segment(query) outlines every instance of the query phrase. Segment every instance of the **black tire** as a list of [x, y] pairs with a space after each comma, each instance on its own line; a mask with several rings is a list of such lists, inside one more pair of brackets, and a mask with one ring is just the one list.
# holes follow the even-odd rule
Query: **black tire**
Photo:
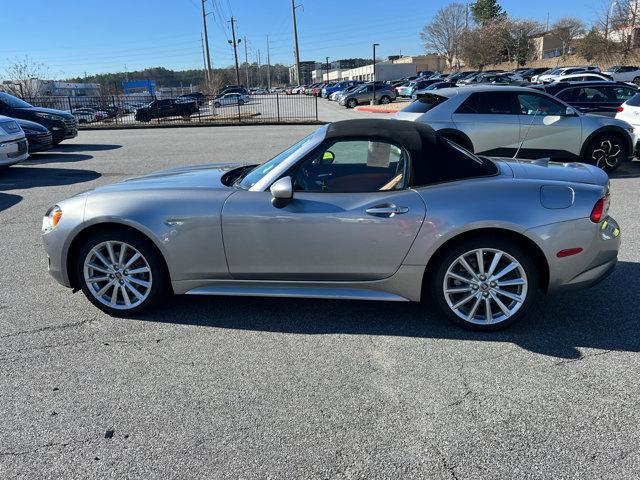
[[380, 104], [384, 104], [383, 105], [387, 104], [391, 102], [391, 98], [388, 96], [385, 95], [380, 98]]
[[353, 99], [349, 99], [346, 103], [346, 107], [349, 108], [355, 108], [358, 104], [357, 100]]
[[[473, 238], [469, 238], [455, 243], [437, 259], [426, 287], [440, 313], [454, 323], [465, 328], [478, 331], [496, 331], [518, 322], [525, 316], [532, 305], [539, 289], [539, 272], [532, 258], [522, 246], [501, 236], [484, 235]], [[479, 308], [484, 305], [485, 291], [492, 305], [490, 309], [494, 314], [500, 314], [500, 308], [490, 295], [499, 287], [489, 287], [490, 278], [479, 283], [476, 295], [460, 307], [471, 309], [477, 300], [479, 304], [476, 315], [480, 315], [480, 319], [475, 319], [475, 323], [459, 316], [449, 304], [445, 295], [445, 277], [449, 268], [463, 255], [478, 249], [484, 249], [483, 261], [486, 274], [490, 271], [491, 262], [495, 256], [491, 250], [498, 250], [511, 257], [517, 261], [524, 272], [524, 277], [526, 281], [526, 290], [524, 300], [511, 316], [501, 320], [497, 319], [495, 323], [485, 323], [482, 319], [483, 312]], [[511, 261], [504, 255], [493, 272], [498, 272]], [[450, 301], [459, 301], [474, 292], [469, 293], [458, 293], [451, 295]], [[525, 287], [508, 286], [502, 288], [515, 295], [522, 295], [517, 289]], [[467, 257], [471, 268], [476, 268], [478, 262], [473, 263], [476, 256]], [[500, 278], [504, 280], [509, 279], [511, 274], [517, 276], [519, 269]], [[511, 304], [509, 299], [498, 294], [501, 301], [505, 300], [504, 305]], [[448, 282], [457, 281], [451, 277], [447, 277]], [[459, 282], [463, 289], [465, 284]], [[454, 284], [449, 288], [456, 288]], [[467, 274], [462, 276], [471, 277]]]
[[[162, 300], [166, 298], [167, 294], [171, 293], [169, 275], [163, 260], [151, 242], [141, 234], [139, 235], [126, 231], [107, 230], [95, 234], [89, 237], [80, 248], [76, 260], [76, 277], [81, 288], [88, 300], [101, 310], [112, 316], [130, 316], [151, 310], [159, 305]], [[124, 242], [140, 252], [148, 265], [150, 272], [151, 286], [145, 299], [133, 308], [125, 309], [113, 308], [99, 301], [94, 295], [85, 281], [84, 270], [84, 261], [94, 247], [106, 241]]]
[[629, 155], [628, 148], [621, 136], [615, 133], [603, 133], [605, 134], [599, 135], [590, 142], [585, 152], [585, 156], [584, 161], [601, 168], [608, 173], [615, 171], [619, 167], [621, 163], [627, 160]]
[[640, 85], [640, 77], [636, 77], [632, 80], [632, 84], [633, 83], [637, 85]]
[[221, 106], [222, 105], [218, 102], [215, 102], [214, 105], [215, 108], [220, 108]]
[[242, 99], [238, 100], [238, 104], [241, 106], [243, 106], [245, 104], [244, 100], [240, 100]]

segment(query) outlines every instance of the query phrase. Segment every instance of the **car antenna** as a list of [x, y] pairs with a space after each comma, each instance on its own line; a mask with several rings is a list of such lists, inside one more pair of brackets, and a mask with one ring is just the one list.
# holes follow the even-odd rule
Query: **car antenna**
[[513, 157], [513, 159], [517, 159], [517, 157], [525, 142], [529, 134], [531, 128], [539, 111], [539, 106], [538, 106], [527, 129]]

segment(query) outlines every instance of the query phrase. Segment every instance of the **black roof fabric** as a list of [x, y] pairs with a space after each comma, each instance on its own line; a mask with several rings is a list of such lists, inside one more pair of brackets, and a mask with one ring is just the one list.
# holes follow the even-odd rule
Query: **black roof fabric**
[[492, 162], [463, 154], [450, 144], [429, 126], [423, 123], [400, 120], [382, 119], [357, 119], [334, 122], [330, 124], [325, 138], [333, 140], [363, 137], [373, 137], [395, 143], [407, 150], [412, 160], [412, 185], [426, 185], [448, 181], [491, 175], [497, 173], [497, 168]]

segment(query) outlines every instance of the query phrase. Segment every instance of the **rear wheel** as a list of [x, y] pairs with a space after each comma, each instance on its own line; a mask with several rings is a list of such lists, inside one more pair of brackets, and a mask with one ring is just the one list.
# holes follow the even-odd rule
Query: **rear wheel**
[[432, 297], [441, 312], [456, 324], [475, 330], [490, 331], [501, 329], [518, 321], [524, 317], [534, 301], [539, 282], [538, 272], [530, 256], [519, 245], [498, 236], [466, 240], [456, 244], [441, 257], [433, 272], [430, 285]]
[[346, 104], [347, 108], [354, 108], [357, 106], [358, 102], [354, 99], [349, 99]]
[[380, 102], [382, 104], [389, 104], [391, 102], [391, 98], [390, 97], [385, 95], [381, 97]]
[[245, 104], [244, 100], [241, 100], [241, 98], [238, 102], [239, 105], [241, 106]]
[[632, 82], [633, 83], [637, 85], [640, 85], [640, 77], [635, 77]]
[[127, 232], [105, 231], [91, 236], [80, 249], [77, 259], [76, 274], [84, 294], [93, 304], [108, 314], [116, 316], [140, 313], [157, 305], [169, 289], [169, 280], [162, 260], [150, 241], [141, 236]]
[[619, 167], [621, 163], [627, 159], [628, 155], [627, 148], [621, 137], [615, 134], [603, 134], [591, 141], [586, 151], [585, 160], [590, 163], [602, 169], [608, 173], [613, 171]]

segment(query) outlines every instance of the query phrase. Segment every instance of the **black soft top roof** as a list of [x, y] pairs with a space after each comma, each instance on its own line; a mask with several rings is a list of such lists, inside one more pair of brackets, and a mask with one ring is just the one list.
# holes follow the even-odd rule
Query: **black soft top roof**
[[496, 174], [498, 169], [491, 161], [464, 154], [437, 133], [428, 125], [421, 123], [402, 120], [380, 119], [356, 119], [336, 122], [329, 124], [326, 134], [326, 139], [334, 140], [360, 138], [375, 138], [393, 143], [404, 148], [409, 154], [412, 160], [412, 185], [424, 185], [460, 179], [492, 175]]

